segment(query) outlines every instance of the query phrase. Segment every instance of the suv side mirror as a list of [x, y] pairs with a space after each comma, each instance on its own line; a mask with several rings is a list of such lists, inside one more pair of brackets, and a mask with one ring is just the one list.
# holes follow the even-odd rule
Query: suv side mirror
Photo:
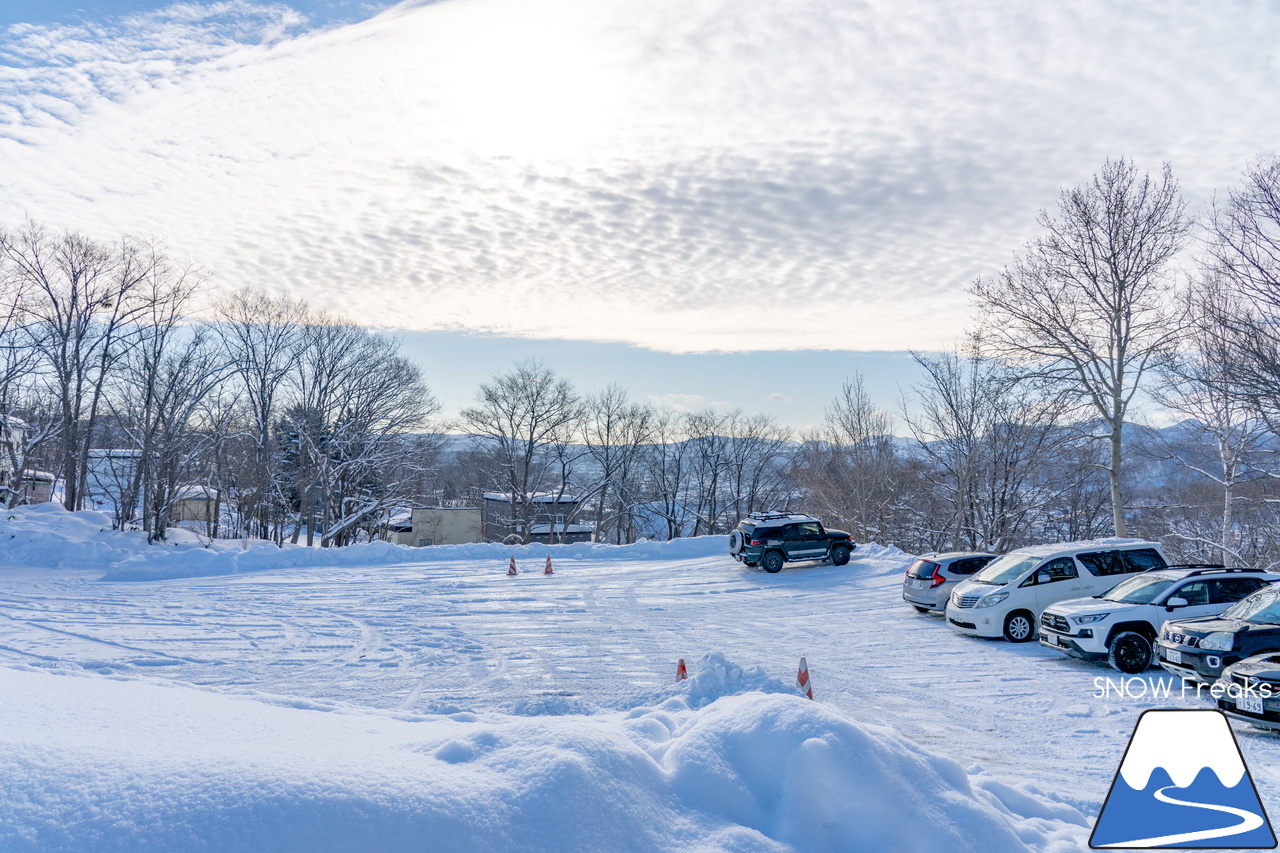
[[1180, 597], [1172, 597], [1166, 601], [1165, 605], [1167, 611], [1171, 611], [1176, 608], [1185, 607], [1190, 603], [1184, 598]]

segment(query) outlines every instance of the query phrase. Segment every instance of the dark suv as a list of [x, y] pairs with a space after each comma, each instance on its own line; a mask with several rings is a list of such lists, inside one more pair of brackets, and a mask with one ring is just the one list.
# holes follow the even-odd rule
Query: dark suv
[[748, 566], [761, 566], [769, 573], [779, 572], [785, 562], [827, 560], [836, 565], [847, 565], [855, 546], [849, 533], [835, 530], [826, 530], [818, 520], [808, 515], [773, 512], [751, 513], [729, 534], [729, 549], [731, 556]]
[[1267, 652], [1280, 652], [1280, 589], [1271, 586], [1242, 599], [1217, 616], [1165, 622], [1158, 644], [1159, 663], [1166, 671], [1189, 680], [1212, 684], [1221, 676], [1223, 669], [1247, 657]]

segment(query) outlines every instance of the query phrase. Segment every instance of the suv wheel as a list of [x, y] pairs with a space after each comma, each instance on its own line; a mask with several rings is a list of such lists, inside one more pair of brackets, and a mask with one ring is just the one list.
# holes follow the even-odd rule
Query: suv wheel
[[838, 566], [846, 565], [850, 559], [850, 549], [844, 545], [835, 545], [830, 552], [830, 558], [833, 565]]
[[1015, 643], [1026, 642], [1034, 638], [1035, 628], [1033, 615], [1026, 610], [1018, 610], [1009, 614], [1005, 621], [1003, 635], [1009, 641]]
[[1152, 659], [1152, 645], [1148, 638], [1136, 632], [1126, 631], [1117, 635], [1108, 647], [1108, 662], [1114, 669], [1127, 674], [1137, 674], [1143, 672], [1150, 666]]
[[770, 573], [776, 573], [780, 571], [783, 565], [784, 561], [782, 553], [778, 551], [769, 551], [762, 557], [761, 564], [766, 571]]

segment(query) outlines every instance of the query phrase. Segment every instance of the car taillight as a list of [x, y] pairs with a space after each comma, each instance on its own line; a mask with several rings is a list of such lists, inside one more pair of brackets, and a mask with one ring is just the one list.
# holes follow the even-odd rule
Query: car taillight
[[933, 582], [930, 588], [933, 589], [945, 583], [947, 579], [939, 573], [939, 568], [935, 568], [931, 578]]
[[761, 545], [762, 544], [760, 540], [753, 540], [755, 539], [751, 540], [750, 545], [753, 546], [757, 547]]

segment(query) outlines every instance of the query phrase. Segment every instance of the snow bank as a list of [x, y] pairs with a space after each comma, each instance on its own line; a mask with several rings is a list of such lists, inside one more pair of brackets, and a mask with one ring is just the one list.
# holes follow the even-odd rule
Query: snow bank
[[705, 659], [702, 684], [659, 704], [622, 713], [534, 718], [464, 714], [413, 719], [282, 707], [181, 686], [0, 669], [0, 821], [0, 850], [17, 851], [311, 850], [566, 851], [940, 851], [1082, 851], [1086, 821], [1074, 810], [1012, 786], [974, 784], [956, 762], [926, 752], [885, 727], [857, 722], [824, 705], [791, 695], [731, 691], [754, 679], [720, 656]]
[[109, 516], [95, 511], [68, 512], [55, 502], [17, 508], [0, 518], [0, 565], [33, 568], [76, 568], [101, 570], [109, 581], [141, 581], [225, 575], [295, 567], [349, 567], [467, 560], [501, 562], [514, 555], [518, 561], [541, 562], [549, 552], [558, 560], [569, 559], [651, 560], [656, 559], [692, 559], [728, 553], [726, 536], [706, 536], [663, 542], [646, 541], [620, 546], [596, 543], [513, 546], [489, 543], [416, 548], [381, 542], [326, 549], [287, 545], [282, 548], [257, 539], [245, 550], [240, 540], [216, 540], [209, 544], [176, 529], [171, 541], [149, 545], [143, 532], [112, 530]]

